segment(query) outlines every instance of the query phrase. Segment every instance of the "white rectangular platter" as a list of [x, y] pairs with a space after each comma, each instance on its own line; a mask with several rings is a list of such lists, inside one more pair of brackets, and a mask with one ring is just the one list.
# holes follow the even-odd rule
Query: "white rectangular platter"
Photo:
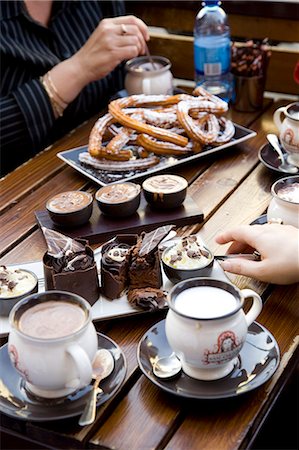
[[[98, 299], [91, 308], [92, 318], [94, 322], [104, 320], [149, 313], [148, 311], [143, 310], [140, 308], [135, 308], [128, 302], [126, 294], [117, 299], [109, 300], [101, 294]], [[39, 280], [39, 292], [45, 291], [44, 280], [43, 266], [41, 261], [35, 261], [14, 265], [7, 266], [11, 268], [21, 268], [30, 270], [36, 274]], [[228, 280], [224, 272], [217, 261], [215, 259], [210, 277], [227, 281]], [[10, 328], [8, 317], [0, 316], [0, 337], [4, 337], [8, 335]], [[162, 290], [169, 291], [173, 285], [166, 277], [162, 270], [163, 276], [163, 283]], [[99, 248], [94, 251], [96, 263], [97, 261], [98, 272], [100, 272], [100, 267], [101, 249]]]

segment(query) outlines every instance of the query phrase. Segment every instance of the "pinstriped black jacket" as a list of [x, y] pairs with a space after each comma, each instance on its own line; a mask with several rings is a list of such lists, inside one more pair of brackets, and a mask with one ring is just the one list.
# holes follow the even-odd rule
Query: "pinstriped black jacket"
[[105, 107], [112, 95], [123, 87], [123, 64], [105, 78], [87, 85], [73, 102], [65, 110], [63, 117], [55, 120], [49, 99], [38, 78], [61, 61], [68, 58], [80, 49], [102, 18], [116, 16], [124, 14], [124, 6], [122, 1], [94, 1], [88, 0], [54, 1], [50, 23], [47, 29], [29, 17], [23, 1], [11, 1], [0, 0], [0, 28], [1, 81], [0, 120], [1, 146], [1, 175], [5, 174], [25, 161], [88, 118]]

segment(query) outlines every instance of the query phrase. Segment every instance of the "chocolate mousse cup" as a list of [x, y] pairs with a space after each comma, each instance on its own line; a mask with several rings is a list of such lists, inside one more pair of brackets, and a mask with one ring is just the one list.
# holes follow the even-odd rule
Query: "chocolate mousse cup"
[[188, 183], [186, 179], [180, 176], [169, 174], [159, 175], [151, 177], [145, 180], [142, 185], [144, 196], [147, 202], [151, 208], [158, 209], [172, 209], [180, 207], [183, 203], [186, 197], [188, 185]]
[[45, 280], [45, 290], [54, 290], [67, 291], [78, 295], [84, 298], [92, 305], [98, 300], [100, 291], [98, 274], [93, 251], [87, 244], [85, 248], [86, 252], [86, 255], [90, 257], [93, 262], [91, 266], [87, 268], [84, 268], [71, 271], [62, 271], [57, 273], [55, 270], [55, 264], [53, 264], [53, 258], [49, 257], [48, 252], [45, 253], [43, 257], [43, 265]]
[[137, 209], [139, 208], [141, 196], [141, 189], [139, 185], [130, 182], [126, 182], [117, 184], [105, 186], [101, 188], [96, 192], [95, 197], [99, 208], [101, 212], [107, 215], [114, 217], [127, 217], [136, 213]]
[[93, 209], [93, 197], [90, 193], [81, 191], [68, 191], [56, 195], [49, 199], [46, 204], [46, 208], [53, 223], [61, 227], [78, 227], [88, 222], [91, 216]]

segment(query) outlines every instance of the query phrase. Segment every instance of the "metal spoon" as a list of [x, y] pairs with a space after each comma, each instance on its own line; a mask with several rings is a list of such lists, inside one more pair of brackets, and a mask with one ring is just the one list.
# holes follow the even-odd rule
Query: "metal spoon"
[[172, 353], [170, 356], [166, 357], [162, 357], [157, 360], [153, 365], [153, 372], [156, 377], [166, 379], [164, 378], [169, 378], [173, 377], [178, 374], [181, 370], [182, 366], [180, 361], [175, 354], [176, 353]]
[[239, 258], [256, 261], [260, 261], [261, 260], [261, 256], [259, 252], [257, 251], [252, 252], [254, 253], [247, 254], [243, 253], [237, 254], [217, 255], [216, 255], [213, 257], [217, 260], [223, 261], [229, 259], [235, 259]]
[[288, 173], [297, 173], [299, 169], [295, 166], [287, 163], [280, 147], [279, 141], [276, 135], [274, 134], [268, 134], [267, 137], [268, 140], [271, 145], [278, 154], [281, 161], [281, 163], [278, 168], [282, 171]]
[[[93, 385], [92, 390], [89, 395], [87, 403], [83, 412], [79, 420], [79, 425], [82, 426], [88, 425], [94, 422], [96, 413], [96, 403], [99, 383], [108, 376], [110, 375], [113, 370], [114, 366], [114, 360], [112, 355], [109, 350], [104, 349], [100, 349], [97, 353], [93, 363], [93, 378], [95, 378], [95, 381]], [[99, 392], [103, 392], [101, 388]]]

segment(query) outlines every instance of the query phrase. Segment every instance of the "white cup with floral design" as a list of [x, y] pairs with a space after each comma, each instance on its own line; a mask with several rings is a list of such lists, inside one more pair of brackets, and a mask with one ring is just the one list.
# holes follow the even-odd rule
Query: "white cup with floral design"
[[9, 317], [11, 328], [8, 341], [8, 352], [12, 363], [25, 381], [26, 389], [37, 396], [47, 398], [57, 398], [65, 396], [88, 385], [92, 378], [92, 363], [97, 350], [97, 338], [96, 331], [92, 322], [89, 303], [79, 296], [65, 291], [48, 291], [41, 293], [37, 293], [27, 297], [16, 304], [12, 310]]
[[[226, 376], [232, 371], [237, 363], [238, 356], [246, 339], [248, 328], [262, 310], [262, 300], [257, 293], [249, 289], [240, 290], [229, 282], [210, 278], [199, 277], [182, 281], [174, 286], [169, 294], [169, 309], [166, 319], [166, 335], [170, 346], [181, 362], [183, 371], [192, 378], [203, 380], [215, 380]], [[248, 312], [245, 314], [242, 308], [246, 298], [252, 298], [253, 302]]]

